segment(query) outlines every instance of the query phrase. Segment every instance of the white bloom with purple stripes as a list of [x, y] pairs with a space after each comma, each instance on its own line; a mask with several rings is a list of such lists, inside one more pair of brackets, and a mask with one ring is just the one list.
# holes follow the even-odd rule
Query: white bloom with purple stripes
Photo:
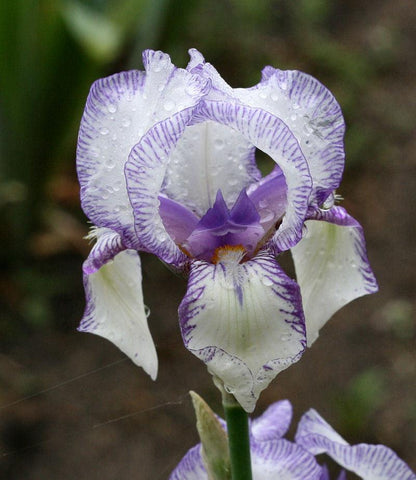
[[[345, 469], [340, 472], [336, 480], [347, 480], [346, 470], [353, 472], [364, 480], [416, 480], [416, 476], [404, 462], [387, 446], [362, 444], [351, 446], [330, 427], [315, 410], [310, 410], [300, 419], [294, 444], [283, 438], [289, 428], [292, 417], [292, 408], [289, 401], [283, 400], [273, 404], [258, 418], [250, 422], [250, 434], [253, 480], [331, 480], [327, 467], [316, 462], [315, 455], [326, 453], [338, 464]], [[169, 480], [209, 480], [201, 452], [201, 445], [199, 444], [189, 450], [172, 473]]]
[[[266, 66], [261, 83], [249, 89], [232, 89], [196, 50], [190, 50], [191, 59], [186, 69], [176, 68], [165, 53], [146, 51], [143, 55], [145, 70], [124, 72], [94, 82], [88, 97], [79, 133], [77, 163], [83, 209], [95, 227], [93, 235], [98, 240], [84, 266], [87, 308], [79, 330], [95, 333], [111, 340], [154, 378], [157, 372], [157, 356], [149, 331], [142, 295], [139, 251], [151, 252], [174, 269], [188, 276], [188, 290], [179, 308], [180, 325], [185, 346], [206, 363], [210, 372], [220, 378], [247, 411], [252, 411], [260, 393], [278, 373], [299, 359], [307, 345], [315, 340], [320, 329], [334, 312], [353, 299], [378, 290], [366, 256], [362, 228], [340, 206], [333, 206], [334, 191], [340, 184], [344, 161], [343, 137], [344, 123], [340, 108], [331, 93], [313, 77], [297, 71], [281, 71]], [[281, 269], [277, 260], [279, 253], [291, 249], [298, 277], [296, 282]], [[274, 170], [263, 178], [255, 162], [255, 148], [267, 153], [275, 162]]]

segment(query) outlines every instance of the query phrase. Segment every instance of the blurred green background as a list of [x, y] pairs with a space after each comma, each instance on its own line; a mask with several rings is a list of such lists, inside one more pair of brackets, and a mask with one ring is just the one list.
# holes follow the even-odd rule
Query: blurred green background
[[[188, 49], [196, 46], [232, 86], [248, 87], [258, 82], [263, 65], [307, 71], [331, 89], [341, 105], [347, 122], [346, 149], [348, 158], [341, 192], [346, 207], [365, 227], [370, 259], [381, 287], [378, 295], [357, 301], [338, 314], [323, 331], [321, 338], [299, 364], [280, 375], [260, 400], [259, 411], [278, 398], [287, 397], [294, 402], [297, 419], [304, 409], [314, 406], [351, 441], [387, 443], [415, 467], [415, 353], [415, 250], [414, 245], [415, 177], [415, 7], [410, 0], [339, 1], [335, 0], [183, 0], [3, 0], [0, 4], [0, 263], [0, 448], [3, 453], [0, 471], [8, 479], [164, 478], [195, 440], [190, 403], [183, 397], [188, 389], [198, 390], [218, 408], [218, 400], [203, 366], [184, 350], [176, 323], [176, 309], [185, 288], [155, 260], [144, 255], [144, 292], [152, 312], [150, 322], [161, 361], [160, 381], [152, 383], [107, 341], [74, 332], [84, 308], [80, 266], [88, 252], [86, 220], [80, 209], [74, 159], [78, 126], [89, 87], [95, 79], [124, 69], [141, 68], [141, 53], [144, 48], [162, 49], [170, 54], [175, 64], [186, 66]], [[100, 424], [131, 414], [128, 420]], [[169, 405], [181, 397], [180, 405]]]

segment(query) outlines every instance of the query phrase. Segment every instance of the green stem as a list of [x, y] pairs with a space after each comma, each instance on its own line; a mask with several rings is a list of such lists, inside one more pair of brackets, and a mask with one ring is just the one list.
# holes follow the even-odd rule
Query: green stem
[[231, 476], [232, 480], [252, 480], [249, 431], [248, 420], [248, 416], [232, 394], [228, 394], [222, 387], [222, 400], [227, 426], [231, 468]]

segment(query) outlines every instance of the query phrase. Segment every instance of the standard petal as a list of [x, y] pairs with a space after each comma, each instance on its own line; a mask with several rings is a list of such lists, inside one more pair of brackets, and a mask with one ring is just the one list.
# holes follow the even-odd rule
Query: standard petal
[[288, 431], [292, 417], [293, 411], [291, 404], [288, 400], [283, 400], [275, 403], [268, 407], [266, 411], [259, 417], [252, 421], [251, 428], [251, 433], [256, 442], [260, 442], [276, 440], [282, 438]]
[[84, 281], [87, 303], [83, 318], [79, 327], [79, 331], [97, 334], [111, 341], [150, 375], [152, 379], [156, 379], [158, 362], [155, 347], [148, 328], [146, 310], [143, 302], [140, 258], [136, 251], [126, 250], [117, 254], [112, 261], [108, 262], [94, 273], [84, 275]]
[[256, 165], [254, 153], [255, 147], [237, 131], [225, 126], [211, 121], [207, 121], [199, 124], [187, 127], [183, 135], [172, 152], [164, 181], [163, 192], [169, 197], [185, 205], [200, 217], [213, 205], [217, 191], [221, 190], [228, 206], [234, 204], [241, 190], [261, 177]]
[[233, 394], [246, 411], [252, 411], [260, 393], [278, 373], [299, 359], [305, 347], [305, 336], [301, 303], [298, 286], [280, 268], [272, 255], [264, 252], [249, 261], [240, 264], [235, 251], [231, 250], [222, 255], [216, 265], [200, 261], [193, 262], [191, 268], [187, 292], [179, 308], [180, 325], [185, 346], [193, 353], [207, 364], [209, 371], [221, 379], [227, 390]]
[[209, 119], [230, 127], [239, 132], [255, 146], [266, 153], [278, 164], [284, 175], [287, 187], [287, 206], [286, 213], [280, 226], [273, 239], [277, 251], [281, 251], [289, 249], [300, 240], [303, 223], [307, 213], [312, 184], [307, 162], [299, 146], [298, 141], [284, 122], [277, 117], [261, 109], [239, 104], [232, 99], [225, 101], [218, 101], [204, 100], [200, 102], [195, 113], [195, 121], [201, 121]]
[[325, 324], [336, 311], [351, 301], [364, 295], [376, 292], [378, 288], [367, 258], [364, 237], [361, 226], [340, 207], [335, 207], [330, 210], [321, 212], [321, 218], [327, 221], [311, 220], [306, 221], [307, 234], [291, 251], [293, 256], [298, 283], [301, 290], [303, 307], [305, 315], [308, 345], [312, 344], [318, 336], [320, 328]]
[[326, 453], [340, 465], [345, 468], [355, 473], [365, 480], [415, 480], [416, 476], [402, 460], [390, 449], [382, 445], [374, 445], [362, 444], [351, 446], [341, 437], [330, 426], [315, 410], [311, 409], [304, 415], [299, 423], [296, 435], [296, 443], [315, 455]]
[[343, 170], [345, 155], [343, 141], [345, 125], [340, 107], [331, 92], [317, 80], [310, 75], [297, 71], [284, 71], [267, 67], [263, 72], [263, 79], [257, 86], [247, 89], [234, 89], [232, 95], [244, 103], [252, 107], [264, 109], [282, 120], [287, 126], [296, 138], [307, 161], [313, 181], [313, 194], [310, 201], [319, 205], [324, 201], [331, 192], [339, 186]]
[[134, 233], [133, 211], [127, 193], [124, 169], [130, 151], [151, 126], [196, 103], [206, 90], [207, 81], [182, 69], [175, 68], [171, 62], [169, 56], [160, 52], [146, 51], [143, 56], [146, 72], [132, 71], [124, 72], [99, 80], [93, 84], [87, 101], [80, 128], [77, 153], [77, 166], [81, 189], [82, 206], [88, 217], [98, 226], [111, 228], [121, 234], [131, 247], [140, 248]]
[[321, 476], [321, 468], [317, 463], [314, 457], [302, 448], [295, 444], [283, 439], [279, 440], [257, 443], [252, 446], [252, 467], [254, 480], [320, 480]]

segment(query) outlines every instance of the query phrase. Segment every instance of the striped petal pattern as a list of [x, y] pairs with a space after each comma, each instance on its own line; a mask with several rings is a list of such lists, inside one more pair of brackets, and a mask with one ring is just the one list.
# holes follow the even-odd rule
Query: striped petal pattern
[[296, 437], [296, 443], [314, 455], [325, 453], [331, 457], [340, 465], [346, 469], [353, 472], [365, 480], [415, 480], [416, 476], [402, 460], [390, 449], [383, 445], [374, 445], [362, 444], [351, 446], [338, 434], [331, 427], [315, 410], [310, 409], [302, 418], [298, 426]]
[[298, 287], [280, 268], [271, 254], [259, 254], [251, 261], [240, 263], [241, 258], [238, 251], [225, 251], [216, 265], [200, 261], [192, 263], [187, 292], [179, 308], [180, 325], [185, 346], [193, 353], [207, 364], [208, 370], [222, 380], [226, 389], [234, 395], [246, 411], [253, 411], [259, 394], [277, 374], [299, 359], [305, 347], [305, 331]]

